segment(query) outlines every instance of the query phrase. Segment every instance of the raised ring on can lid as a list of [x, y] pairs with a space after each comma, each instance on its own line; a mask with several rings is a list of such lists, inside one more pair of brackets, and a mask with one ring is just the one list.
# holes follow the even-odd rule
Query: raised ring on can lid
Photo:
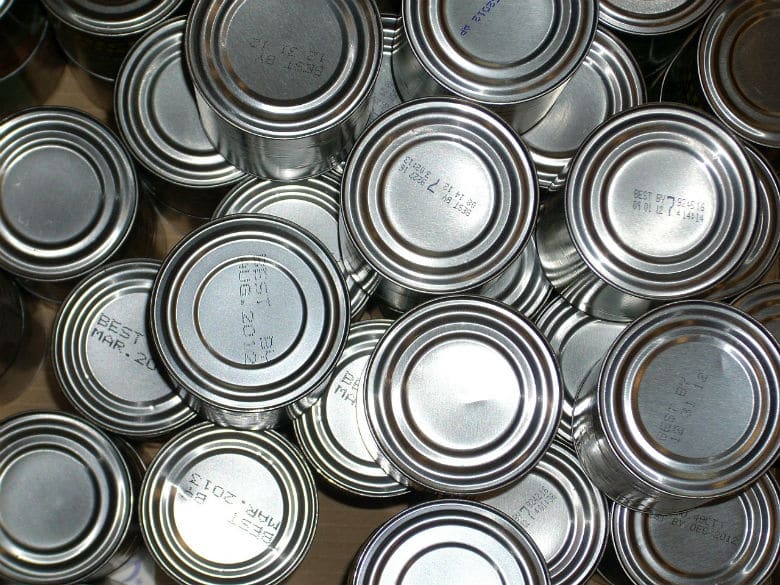
[[109, 2], [101, 2], [93, 0], [42, 0], [47, 9], [67, 25], [87, 33], [110, 36], [137, 34], [155, 25], [174, 13], [184, 0], [113, 0]]
[[675, 32], [686, 28], [702, 18], [708, 13], [717, 0], [599, 0], [599, 21], [615, 30], [633, 35], [648, 36], [662, 35]]
[[198, 188], [206, 188], [229, 184], [245, 176], [243, 172], [229, 164], [210, 142], [202, 125], [194, 96], [185, 72], [183, 49], [185, 20], [181, 18], [169, 21], [156, 28], [138, 41], [125, 59], [117, 77], [114, 109], [121, 134], [133, 155], [153, 174], [175, 184]]
[[569, 78], [584, 59], [595, 33], [597, 21], [597, 7], [594, 0], [530, 0], [521, 5], [509, 3], [464, 2], [460, 0], [403, 0], [403, 20], [410, 48], [424, 69], [442, 86], [455, 95], [487, 105], [510, 105], [525, 102], [554, 90]]
[[42, 584], [60, 585], [87, 580], [101, 571], [121, 548], [133, 525], [134, 496], [130, 469], [117, 447], [105, 434], [83, 420], [62, 412], [33, 412], [11, 417], [0, 424], [0, 574], [11, 580]]
[[352, 574], [351, 585], [422, 585], [430, 582], [431, 576], [435, 575], [447, 582], [463, 582], [479, 584], [549, 585], [550, 577], [541, 553], [526, 532], [504, 514], [491, 507], [477, 502], [461, 500], [443, 500], [421, 504], [406, 510], [392, 518], [378, 529], [365, 544], [358, 557]]
[[774, 338], [780, 342], [780, 281], [761, 284], [747, 291], [732, 302], [732, 305], [749, 314], [767, 328]]
[[163, 435], [190, 421], [196, 415], [185, 404], [158, 368], [155, 356], [151, 353], [147, 326], [149, 293], [160, 266], [159, 262], [147, 260], [129, 260], [112, 264], [97, 270], [79, 283], [62, 305], [53, 325], [52, 344], [53, 368], [60, 386], [70, 402], [84, 417], [105, 430], [129, 437], [142, 438]]
[[585, 585], [595, 572], [608, 541], [609, 527], [609, 511], [605, 497], [591, 482], [580, 465], [572, 449], [554, 441], [536, 467], [522, 479], [508, 488], [481, 501], [506, 513], [524, 528], [540, 550], [548, 567], [551, 581], [557, 585]]
[[655, 489], [679, 498], [691, 498], [691, 508], [701, 499], [725, 496], [743, 488], [758, 477], [772, 464], [780, 451], [780, 351], [774, 339], [758, 322], [731, 306], [707, 301], [681, 301], [652, 311], [632, 323], [618, 338], [609, 350], [599, 375], [598, 409], [607, 441], [617, 456], [631, 473]]
[[561, 415], [561, 383], [554, 355], [548, 344], [532, 323], [504, 304], [481, 297], [454, 296], [431, 301], [407, 313], [395, 323], [381, 339], [371, 357], [363, 390], [370, 431], [379, 447], [380, 463], [390, 462], [390, 469], [401, 473], [395, 479], [436, 492], [454, 494], [477, 494], [500, 488], [528, 472], [541, 457], [552, 440]]
[[382, 46], [382, 32], [379, 12], [374, 3], [356, 0], [328, 0], [315, 3], [299, 0], [285, 2], [283, 9], [276, 2], [235, 2], [224, 0], [196, 0], [189, 14], [185, 36], [186, 60], [197, 92], [221, 118], [237, 128], [258, 135], [276, 138], [293, 138], [311, 135], [336, 126], [348, 118], [363, 101], [369, 98], [380, 65]]
[[346, 341], [349, 325], [349, 308], [345, 284], [336, 264], [321, 242], [291, 222], [267, 216], [237, 215], [209, 222], [183, 239], [165, 260], [152, 289], [150, 307], [152, 337], [160, 359], [171, 376], [189, 396], [217, 411], [252, 416], [294, 405], [311, 394], [330, 376]]
[[690, 108], [676, 105], [655, 104], [638, 107], [616, 115], [593, 132], [573, 159], [565, 194], [566, 221], [572, 239], [582, 258], [600, 278], [619, 290], [638, 297], [668, 301], [693, 296], [715, 286], [736, 270], [743, 261], [752, 242], [758, 213], [757, 189], [751, 164], [741, 144], [713, 119]]
[[499, 274], [521, 252], [531, 236], [538, 208], [538, 189], [530, 156], [512, 129], [495, 115], [484, 109], [455, 99], [421, 99], [401, 105], [381, 117], [360, 137], [347, 162], [342, 183], [342, 212], [348, 236], [371, 266], [384, 277], [409, 289], [434, 294], [461, 292], [481, 285]]
[[632, 582], [638, 585], [655, 585], [659, 583], [672, 583], [676, 585], [702, 585], [714, 583], [726, 585], [762, 585], [767, 582], [780, 557], [780, 495], [776, 481], [768, 472], [751, 486], [734, 497], [684, 513], [665, 516], [643, 514], [615, 505], [612, 512], [612, 533], [618, 560]]
[[205, 422], [182, 432], [163, 447], [150, 465], [141, 490], [139, 512], [143, 536], [150, 552], [159, 566], [177, 581], [196, 584], [221, 584], [274, 585], [283, 581], [299, 565], [312, 543], [318, 516], [317, 492], [311, 472], [297, 449], [282, 436], [272, 431], [255, 432], [221, 428]]
[[115, 253], [125, 240], [132, 226], [138, 202], [138, 189], [133, 163], [122, 145], [109, 129], [87, 114], [70, 108], [42, 107], [27, 110], [0, 121], [0, 263], [6, 269], [15, 275], [39, 281], [58, 281], [77, 277], [100, 265]]

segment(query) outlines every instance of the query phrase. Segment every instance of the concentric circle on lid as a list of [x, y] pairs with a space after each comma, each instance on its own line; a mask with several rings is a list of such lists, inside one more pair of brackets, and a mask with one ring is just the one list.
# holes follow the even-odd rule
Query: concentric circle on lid
[[371, 357], [363, 389], [370, 430], [379, 448], [380, 460], [400, 475], [394, 479], [440, 493], [461, 494], [484, 493], [504, 486], [528, 472], [544, 453], [551, 441], [560, 418], [562, 389], [553, 351], [532, 323], [502, 303], [479, 297], [455, 296], [429, 302], [407, 313], [392, 326], [379, 342]]
[[109, 2], [90, 0], [42, 0], [45, 6], [59, 19], [71, 26], [84, 32], [102, 35], [123, 35], [136, 34], [155, 25], [171, 15], [181, 5], [183, 0], [113, 0]]
[[178, 435], [163, 447], [150, 466], [142, 487], [139, 512], [144, 539], [157, 564], [168, 574], [180, 582], [203, 584], [225, 584], [272, 585], [282, 582], [298, 566], [311, 545], [316, 527], [318, 511], [317, 492], [311, 472], [296, 448], [280, 435], [272, 431], [255, 432], [221, 428], [205, 423], [191, 428]]
[[338, 125], [348, 118], [359, 104], [368, 99], [379, 68], [382, 46], [380, 15], [374, 3], [356, 0], [329, 0], [313, 3], [304, 0], [257, 2], [233, 2], [225, 0], [196, 0], [189, 14], [185, 36], [185, 49], [188, 66], [197, 92], [222, 119], [239, 129], [266, 137], [287, 138], [307, 136]]
[[79, 276], [102, 264], [117, 250], [127, 237], [135, 216], [138, 198], [136, 177], [132, 161], [122, 145], [109, 129], [87, 114], [68, 108], [44, 107], [26, 110], [0, 122], [0, 265], [15, 275], [38, 281], [65, 280]]
[[119, 129], [132, 154], [153, 174], [175, 184], [198, 188], [216, 187], [237, 181], [244, 173], [228, 163], [210, 142], [200, 120], [194, 95], [185, 72], [183, 45], [185, 22], [184, 18], [169, 21], [150, 32], [136, 44], [126, 58], [117, 77], [114, 106]]
[[757, 191], [751, 163], [739, 142], [714, 120], [692, 109], [674, 105], [654, 104], [639, 107], [616, 115], [592, 133], [573, 160], [566, 187], [566, 221], [573, 241], [583, 259], [599, 277], [617, 289], [638, 297], [667, 301], [693, 296], [713, 287], [735, 271], [745, 258], [753, 237], [758, 212]]
[[58, 585], [86, 580], [100, 573], [120, 550], [133, 526], [134, 496], [130, 470], [117, 447], [106, 435], [86, 422], [68, 414], [51, 412], [34, 412], [15, 416], [0, 423], [0, 573], [7, 579], [30, 583]]
[[52, 348], [53, 368], [61, 388], [72, 405], [91, 422], [113, 433], [137, 438], [158, 436], [171, 431], [192, 419], [194, 415], [158, 369], [156, 359], [150, 348], [147, 325], [149, 292], [159, 269], [159, 262], [144, 260], [130, 260], [113, 264], [98, 270], [80, 282], [61, 306], [53, 327]]
[[385, 278], [412, 290], [433, 294], [460, 292], [479, 286], [499, 274], [523, 249], [531, 235], [538, 207], [538, 195], [535, 174], [527, 151], [511, 128], [488, 110], [453, 99], [422, 99], [399, 106], [380, 118], [360, 137], [347, 162], [342, 184], [342, 210], [348, 236], [372, 267]]
[[666, 516], [641, 514], [616, 505], [612, 513], [612, 533], [618, 559], [632, 582], [638, 585], [655, 585], [659, 583], [671, 583], [675, 585], [708, 585], [712, 583], [727, 585], [763, 585], [770, 576], [780, 557], [780, 496], [776, 482], [769, 473], [738, 495], [685, 513]]
[[767, 328], [774, 338], [780, 342], [780, 281], [761, 284], [746, 292], [733, 301], [732, 305], [749, 314]]
[[780, 75], [780, 64], [776, 56], [780, 53], [780, 0], [726, 0], [719, 3], [706, 21], [699, 40], [698, 63], [701, 86], [708, 103], [722, 122], [746, 140], [772, 148], [780, 148], [780, 90], [776, 81]]
[[618, 31], [635, 35], [648, 36], [662, 35], [675, 32], [688, 27], [705, 16], [715, 4], [716, 0], [599, 0], [599, 21], [604, 24]]
[[428, 585], [433, 574], [442, 582], [460, 582], [484, 585], [549, 585], [550, 577], [541, 553], [526, 533], [506, 515], [486, 505], [464, 500], [444, 500], [418, 505], [399, 514], [380, 527], [365, 544], [356, 561], [350, 585]]

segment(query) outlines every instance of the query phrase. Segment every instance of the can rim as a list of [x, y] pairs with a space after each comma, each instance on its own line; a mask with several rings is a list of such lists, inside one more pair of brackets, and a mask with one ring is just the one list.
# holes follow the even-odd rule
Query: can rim
[[621, 32], [639, 36], [655, 36], [673, 33], [686, 28], [701, 20], [706, 15], [717, 0], [687, 0], [685, 9], [677, 9], [656, 14], [652, 13], [647, 14], [619, 8], [620, 0], [600, 0], [600, 22], [614, 30]]
[[[125, 15], [115, 19], [101, 18], [100, 13], [93, 13], [98, 3], [79, 0], [41, 0], [51, 15], [68, 26], [83, 32], [92, 34], [112, 37], [134, 35], [139, 33], [170, 15], [182, 4], [183, 0], [158, 0], [146, 3], [151, 5], [146, 11], [142, 10], [130, 15]], [[104, 17], [111, 13], [107, 12]]]
[[[780, 304], [780, 280], [776, 280], [769, 282], [759, 284], [746, 291], [731, 302], [732, 305], [748, 314], [753, 315], [767, 307], [773, 307]], [[777, 313], [780, 314], [780, 306], [777, 306]]]

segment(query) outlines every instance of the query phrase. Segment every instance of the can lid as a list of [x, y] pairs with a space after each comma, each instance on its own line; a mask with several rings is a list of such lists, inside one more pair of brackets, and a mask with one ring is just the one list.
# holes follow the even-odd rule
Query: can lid
[[150, 349], [147, 326], [149, 293], [160, 265], [156, 261], [130, 260], [113, 264], [97, 270], [79, 283], [62, 305], [53, 326], [52, 341], [53, 368], [61, 388], [72, 405], [87, 419], [104, 429], [124, 436], [142, 438], [165, 434], [192, 419], [195, 414], [184, 403], [158, 369], [156, 359]]
[[729, 494], [743, 488], [758, 477], [772, 464], [780, 451], [780, 435], [777, 431], [780, 418], [780, 350], [771, 335], [753, 319], [731, 306], [705, 301], [682, 301], [651, 311], [631, 324], [611, 347], [599, 376], [598, 409], [606, 437], [613, 450], [630, 471], [657, 490], [682, 498], [712, 498]]
[[346, 288], [337, 266], [321, 242], [291, 222], [267, 216], [237, 215], [209, 222], [183, 239], [164, 261], [151, 293], [150, 308], [152, 340], [166, 369], [183, 390], [200, 401], [221, 410], [243, 413], [262, 413], [291, 405], [306, 397], [330, 376], [346, 341], [349, 325], [349, 315]]
[[759, 285], [746, 292], [733, 301], [732, 305], [749, 314], [767, 328], [774, 338], [780, 342], [780, 280]]
[[737, 269], [744, 260], [753, 237], [758, 212], [757, 191], [751, 164], [740, 143], [713, 119], [684, 106], [652, 104], [638, 107], [618, 114], [594, 131], [574, 157], [566, 188], [566, 213], [569, 232], [582, 257], [592, 270], [613, 287], [638, 297], [668, 301], [693, 296], [713, 287]]
[[710, 11], [716, 0], [599, 0], [599, 21], [603, 24], [621, 32], [635, 35], [648, 36], [662, 35], [675, 32], [691, 25], [702, 18]]
[[455, 99], [421, 99], [403, 104], [381, 117], [360, 137], [347, 162], [342, 184], [342, 211], [347, 234], [371, 266], [384, 277], [409, 289], [425, 293], [440, 294], [464, 291], [481, 285], [499, 274], [521, 252], [531, 236], [538, 208], [538, 189], [530, 156], [512, 129], [495, 115], [484, 109]]
[[30, 109], [0, 121], [0, 245], [0, 264], [12, 274], [39, 281], [67, 280], [83, 274], [103, 263], [118, 249], [128, 235], [135, 216], [138, 198], [136, 177], [132, 161], [122, 145], [109, 129], [87, 114], [68, 108], [46, 107]]
[[314, 3], [303, 0], [285, 1], [283, 9], [275, 2], [235, 2], [227, 0], [196, 0], [189, 14], [185, 39], [186, 58], [196, 91], [217, 114], [231, 125], [246, 132], [274, 138], [291, 138], [311, 135], [339, 125], [370, 95], [380, 64], [382, 43], [380, 15], [374, 3], [355, 0], [330, 0]]
[[583, 62], [573, 75], [546, 116], [530, 130], [520, 136], [532, 155], [541, 187], [549, 188], [562, 180], [566, 166], [592, 130], [614, 114], [645, 102], [646, 98], [645, 85], [638, 65], [628, 49], [616, 37], [604, 30], [598, 28], [593, 42]]
[[60, 20], [72, 27], [85, 32], [100, 35], [123, 35], [136, 34], [155, 25], [169, 16], [182, 4], [182, 0], [113, 0], [109, 2], [97, 2], [93, 0], [42, 0], [45, 6]]
[[318, 510], [317, 492], [311, 472], [297, 449], [281, 435], [273, 431], [255, 432], [221, 428], [205, 422], [182, 432], [163, 447], [150, 465], [141, 490], [139, 512], [143, 535], [150, 552], [159, 566], [177, 581], [189, 583], [271, 585], [280, 583], [299, 565], [312, 543], [317, 522]]
[[555, 357], [550, 347], [532, 323], [504, 304], [483, 297], [455, 296], [428, 302], [402, 316], [381, 339], [371, 357], [363, 390], [369, 427], [383, 457], [413, 485], [440, 493], [461, 494], [484, 493], [504, 486], [528, 472], [539, 460], [551, 442], [560, 419], [562, 389]]
[[410, 48], [426, 72], [451, 93], [482, 104], [507, 105], [525, 102], [543, 95], [557, 88], [575, 71], [585, 57], [596, 30], [597, 8], [595, 0], [529, 0], [520, 5], [505, 2], [480, 4], [442, 0], [403, 0], [403, 19]]
[[550, 577], [542, 555], [527, 533], [504, 514], [486, 505], [471, 501], [459, 500], [442, 500], [418, 505], [404, 511], [392, 518], [377, 530], [366, 543], [358, 556], [352, 576], [352, 585], [419, 585], [430, 583], [431, 575], [437, 575], [442, 582], [461, 582], [482, 584], [509, 583], [516, 585], [549, 585]]
[[521, 480], [509, 488], [482, 501], [508, 514], [527, 531], [531, 538], [539, 548], [548, 566], [551, 581], [557, 585], [585, 585], [594, 573], [608, 541], [609, 525], [609, 511], [606, 499], [592, 483], [581, 467], [574, 452], [570, 448], [554, 441], [537, 466]]
[[404, 29], [402, 19], [398, 16], [390, 14], [382, 14], [381, 19], [383, 35], [383, 43], [382, 58], [377, 79], [373, 91], [371, 113], [368, 121], [372, 121], [388, 110], [402, 102], [395, 83], [392, 72], [392, 56], [402, 47], [404, 36]]
[[25, 582], [58, 585], [86, 580], [106, 565], [123, 544], [133, 524], [134, 497], [130, 470], [117, 447], [105, 434], [83, 420], [61, 412], [32, 412], [7, 419], [0, 424], [0, 548], [0, 572], [6, 578]]
[[772, 148], [780, 148], [780, 90], [776, 81], [780, 73], [777, 57], [780, 52], [780, 0], [725, 0], [711, 13], [704, 25], [699, 41], [698, 64], [702, 90], [710, 106], [723, 123], [745, 139]]
[[696, 585], [706, 583], [716, 583], [726, 585], [759, 585], [766, 582], [780, 558], [780, 496], [776, 482], [770, 474], [766, 474], [749, 488], [734, 497], [684, 513], [664, 516], [641, 514], [616, 505], [612, 509], [613, 540], [620, 563], [633, 583], [640, 585], [654, 585], [658, 583], [673, 583], [677, 585]]
[[135, 44], [124, 61], [116, 81], [115, 100], [115, 114], [121, 135], [132, 153], [147, 170], [169, 182], [189, 187], [216, 187], [237, 181], [244, 173], [228, 163], [209, 141], [200, 119], [195, 98], [185, 72], [183, 49], [185, 18], [168, 21], [151, 31]]
[[332, 485], [355, 495], [370, 497], [391, 497], [406, 493], [408, 489], [390, 478], [375, 461], [366, 445], [358, 427], [357, 406], [369, 358], [378, 341], [391, 324], [390, 320], [367, 320], [355, 324], [351, 327], [346, 346], [328, 388], [319, 400], [300, 417], [293, 421], [296, 436], [304, 454], [321, 476]]

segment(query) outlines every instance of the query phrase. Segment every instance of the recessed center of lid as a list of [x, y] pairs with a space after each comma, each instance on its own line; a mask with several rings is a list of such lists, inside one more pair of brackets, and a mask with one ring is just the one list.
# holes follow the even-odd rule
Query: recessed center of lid
[[[735, 40], [730, 54], [731, 62], [729, 70], [734, 76], [738, 90], [763, 115], [772, 116], [777, 120], [780, 116], [780, 85], [777, 81], [780, 77], [780, 61], [777, 57], [780, 52], [780, 11], [776, 9], [772, 15], [761, 19], [756, 19], [751, 25], [744, 28]], [[775, 123], [780, 124], [780, 120]]]
[[472, 548], [465, 543], [459, 546], [453, 545], [446, 545], [432, 546], [418, 553], [401, 572], [396, 582], [402, 585], [430, 585], [435, 575], [435, 582], [451, 585], [507, 585], [499, 569], [487, 553]]

